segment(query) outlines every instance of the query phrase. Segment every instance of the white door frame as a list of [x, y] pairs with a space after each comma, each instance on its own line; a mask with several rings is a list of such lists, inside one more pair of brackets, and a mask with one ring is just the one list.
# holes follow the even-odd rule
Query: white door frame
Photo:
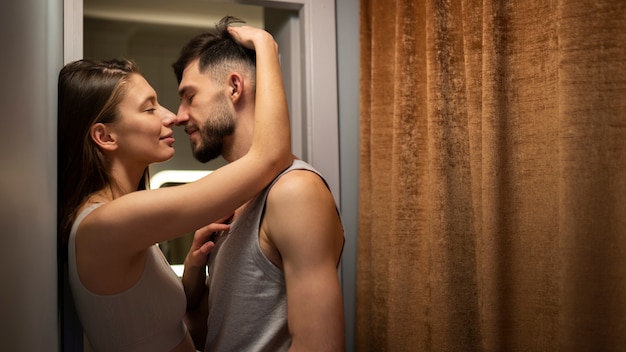
[[[304, 114], [292, 114], [297, 119], [291, 122], [296, 128], [294, 135], [294, 150], [297, 154], [301, 149], [304, 154], [300, 156], [311, 164], [324, 175], [339, 206], [340, 203], [339, 152], [339, 134], [337, 80], [336, 29], [335, 18], [335, 0], [231, 0], [230, 2], [274, 8], [298, 10], [300, 24], [299, 33], [293, 33], [293, 37], [299, 38], [301, 52], [292, 52], [300, 57], [300, 66], [304, 71], [302, 77], [298, 77], [295, 82], [300, 82], [301, 102], [297, 99], [297, 108], [301, 107]], [[64, 0], [64, 63], [83, 57], [83, 0]], [[299, 143], [306, 143], [305, 148], [300, 148]], [[299, 135], [302, 130], [306, 131], [306, 135]], [[228, 0], [218, 0], [223, 2]]]

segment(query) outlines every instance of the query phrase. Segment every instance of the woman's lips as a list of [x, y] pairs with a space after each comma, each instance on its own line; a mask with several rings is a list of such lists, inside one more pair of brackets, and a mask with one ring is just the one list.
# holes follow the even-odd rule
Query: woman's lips
[[169, 144], [172, 145], [175, 141], [175, 140], [172, 135], [173, 134], [169, 134], [165, 136], [160, 138], [160, 140], [164, 141]]

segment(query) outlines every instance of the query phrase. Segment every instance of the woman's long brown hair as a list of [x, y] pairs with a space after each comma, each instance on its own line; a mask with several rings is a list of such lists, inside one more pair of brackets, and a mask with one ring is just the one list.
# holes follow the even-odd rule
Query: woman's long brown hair
[[[83, 59], [68, 64], [60, 71], [58, 83], [58, 173], [57, 220], [60, 254], [63, 259], [67, 259], [67, 241], [78, 207], [93, 193], [107, 187], [113, 187], [114, 183], [108, 171], [105, 157], [90, 137], [89, 130], [96, 123], [110, 123], [119, 119], [117, 106], [125, 93], [125, 84], [133, 73], [139, 73], [137, 66], [131, 61], [118, 59], [103, 61]], [[146, 189], [148, 168], [137, 189]]]

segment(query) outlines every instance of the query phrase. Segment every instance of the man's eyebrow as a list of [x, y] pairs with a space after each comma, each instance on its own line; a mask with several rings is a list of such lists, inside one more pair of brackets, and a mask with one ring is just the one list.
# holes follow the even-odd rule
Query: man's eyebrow
[[178, 91], [179, 96], [181, 97], [185, 95], [190, 89], [192, 88], [188, 85], [181, 87]]

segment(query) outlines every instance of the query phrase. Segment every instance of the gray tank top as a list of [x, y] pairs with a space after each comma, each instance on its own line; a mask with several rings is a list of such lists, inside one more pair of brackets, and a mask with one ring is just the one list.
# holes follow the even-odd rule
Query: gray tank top
[[143, 273], [135, 285], [122, 293], [111, 295], [102, 295], [94, 294], [84, 287], [79, 278], [76, 267], [76, 256], [75, 237], [78, 226], [84, 218], [101, 204], [95, 204], [79, 214], [73, 225], [69, 240], [68, 267], [70, 285], [75, 305], [85, 333], [95, 351], [134, 351], [141, 352], [170, 351], [181, 342], [187, 331], [183, 318], [186, 307], [186, 300], [182, 284], [156, 244], [149, 248]]
[[303, 169], [317, 173], [312, 166], [300, 160], [296, 160], [289, 168], [280, 175], [246, 207], [231, 225], [229, 234], [219, 236], [216, 245], [209, 257], [209, 305], [208, 328], [205, 351], [235, 352], [244, 351], [287, 351], [292, 343], [287, 324], [287, 303], [284, 273], [266, 258], [260, 248], [258, 235], [267, 196], [269, 190], [279, 177], [292, 170]]

